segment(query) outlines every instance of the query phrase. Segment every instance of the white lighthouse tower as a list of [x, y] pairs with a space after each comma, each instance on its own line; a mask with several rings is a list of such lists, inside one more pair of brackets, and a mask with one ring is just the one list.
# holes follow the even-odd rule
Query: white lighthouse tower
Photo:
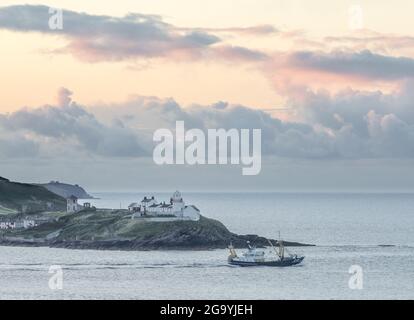
[[183, 201], [181, 193], [179, 191], [175, 191], [171, 199], [172, 209], [173, 214], [177, 216], [182, 216], [185, 205], [184, 201]]

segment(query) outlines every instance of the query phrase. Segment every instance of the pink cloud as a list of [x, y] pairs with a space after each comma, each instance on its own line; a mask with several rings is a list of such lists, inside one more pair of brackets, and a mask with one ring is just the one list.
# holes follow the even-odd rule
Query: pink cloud
[[332, 52], [312, 51], [304, 51], [302, 52], [293, 52], [275, 53], [264, 65], [262, 69], [264, 73], [270, 80], [280, 94], [289, 95], [301, 93], [304, 87], [313, 90], [327, 90], [333, 92], [337, 92], [346, 88], [356, 88], [370, 90], [383, 90], [388, 92], [399, 88], [405, 80], [414, 78], [414, 58], [386, 56], [373, 53], [369, 51], [355, 52], [346, 52], [336, 51]]

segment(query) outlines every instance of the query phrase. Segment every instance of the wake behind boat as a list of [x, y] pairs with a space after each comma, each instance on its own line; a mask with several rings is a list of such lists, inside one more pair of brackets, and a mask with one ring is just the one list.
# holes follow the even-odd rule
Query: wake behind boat
[[278, 241], [278, 250], [274, 247], [270, 240], [268, 240], [275, 253], [276, 254], [266, 254], [266, 252], [262, 250], [259, 250], [248, 242], [247, 241], [248, 249], [240, 258], [237, 254], [233, 246], [231, 245], [229, 246], [230, 254], [228, 258], [228, 262], [232, 265], [243, 266], [262, 266], [283, 267], [296, 265], [302, 262], [305, 256], [297, 256], [297, 255], [288, 253], [288, 256], [285, 256], [285, 248], [281, 240]]

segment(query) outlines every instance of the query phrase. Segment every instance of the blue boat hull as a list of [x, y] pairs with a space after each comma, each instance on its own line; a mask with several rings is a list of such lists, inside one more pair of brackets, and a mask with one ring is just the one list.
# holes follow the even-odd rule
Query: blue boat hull
[[230, 260], [228, 264], [245, 267], [258, 266], [280, 267], [284, 267], [296, 265], [302, 262], [304, 258], [305, 257], [297, 257], [295, 258], [286, 258], [282, 260], [273, 261], [255, 262], [251, 262], [236, 260]]

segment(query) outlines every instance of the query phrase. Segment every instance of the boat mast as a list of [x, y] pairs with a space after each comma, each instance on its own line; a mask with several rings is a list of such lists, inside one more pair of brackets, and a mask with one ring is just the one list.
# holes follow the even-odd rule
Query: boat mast
[[237, 257], [237, 254], [233, 245], [232, 244], [231, 242], [228, 248], [230, 250], [230, 254], [229, 258], [233, 258]]
[[278, 242], [279, 246], [279, 256], [282, 260], [284, 257], [284, 247], [282, 239], [281, 241], [280, 230], [279, 233], [279, 238]]

